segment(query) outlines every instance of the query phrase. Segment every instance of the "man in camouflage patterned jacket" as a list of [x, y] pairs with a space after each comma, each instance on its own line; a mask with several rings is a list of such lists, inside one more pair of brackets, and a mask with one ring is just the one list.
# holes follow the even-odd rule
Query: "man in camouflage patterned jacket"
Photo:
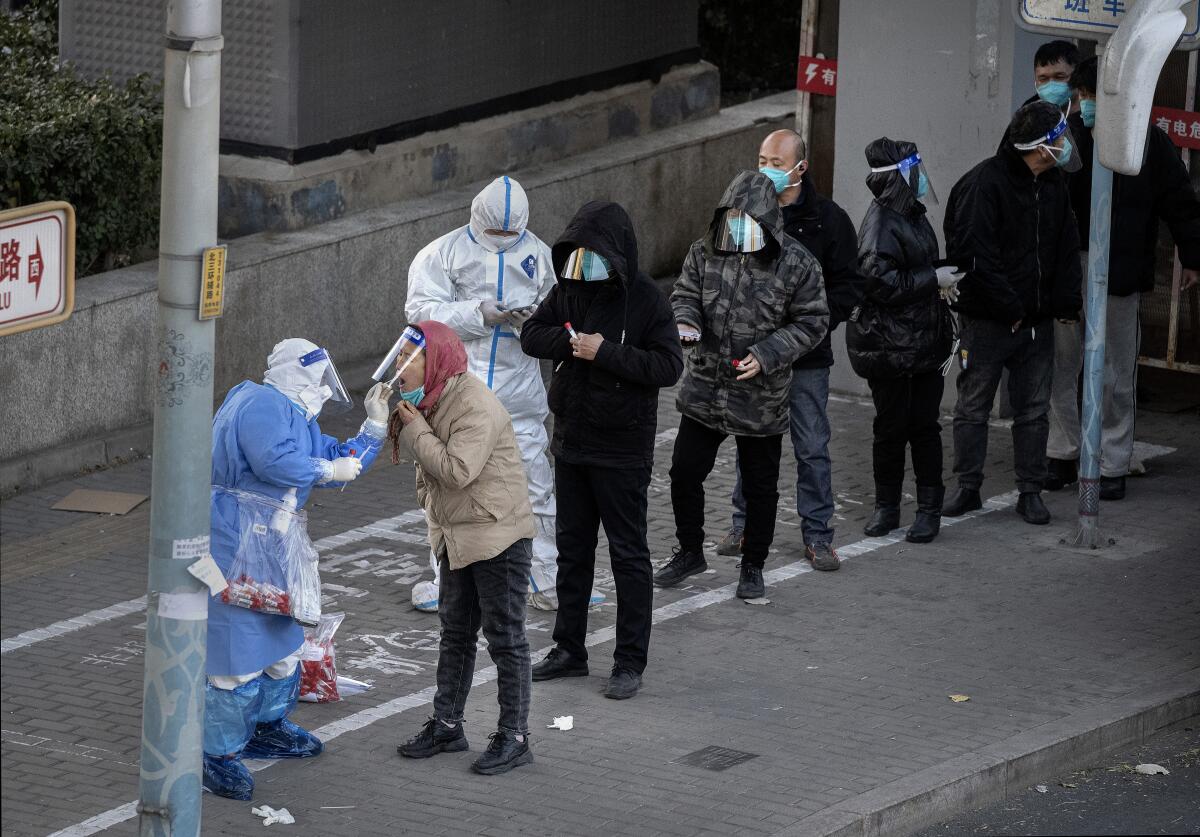
[[738, 597], [755, 599], [764, 595], [762, 569], [773, 538], [778, 502], [778, 479], [782, 434], [788, 430], [792, 363], [819, 344], [828, 330], [829, 317], [820, 264], [800, 243], [786, 234], [773, 183], [760, 172], [741, 172], [734, 178], [715, 212], [707, 235], [692, 244], [670, 299], [682, 341], [691, 347], [677, 404], [682, 416], [672, 459], [671, 492], [680, 549], [655, 576], [656, 585], [667, 588], [708, 568], [702, 550], [704, 535], [704, 481], [713, 468], [718, 448], [727, 436], [734, 435], [742, 466], [747, 515]]

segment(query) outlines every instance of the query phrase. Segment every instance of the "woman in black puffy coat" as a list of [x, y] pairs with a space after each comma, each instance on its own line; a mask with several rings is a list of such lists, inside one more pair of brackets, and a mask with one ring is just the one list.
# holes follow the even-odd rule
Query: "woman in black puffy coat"
[[928, 184], [915, 144], [884, 137], [868, 144], [865, 155], [872, 170], [865, 181], [875, 196], [866, 213], [859, 232], [859, 270], [866, 280], [864, 300], [848, 326], [846, 339], [852, 368], [868, 381], [875, 405], [873, 458], [876, 498], [875, 512], [864, 530], [870, 536], [882, 535], [899, 526], [899, 506], [904, 475], [906, 446], [911, 447], [918, 506], [916, 521], [909, 527], [906, 540], [919, 543], [931, 541], [938, 533], [943, 492], [939, 413], [944, 381], [940, 368], [951, 349], [952, 329], [948, 308], [939, 295], [939, 273], [952, 274], [953, 268], [935, 268], [939, 245], [920, 198], [927, 197]]

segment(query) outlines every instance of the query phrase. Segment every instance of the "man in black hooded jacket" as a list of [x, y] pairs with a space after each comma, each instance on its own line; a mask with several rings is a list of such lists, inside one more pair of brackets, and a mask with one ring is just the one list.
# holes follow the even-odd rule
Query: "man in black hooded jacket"
[[1046, 452], [1053, 345], [1053, 320], [1078, 320], [1081, 301], [1078, 233], [1062, 168], [1071, 165], [1073, 150], [1060, 109], [1041, 100], [1021, 107], [1009, 123], [1010, 143], [962, 177], [951, 192], [945, 222], [947, 257], [967, 273], [959, 285], [960, 335], [958, 397], [953, 423], [954, 467], [959, 489], [944, 504], [942, 514], [953, 518], [980, 507], [990, 410], [1004, 370], [1008, 369], [1008, 393], [1014, 412], [1012, 432], [1018, 498], [1017, 511], [1027, 523], [1046, 524], [1051, 517], [1040, 496], [1046, 474]]
[[588, 674], [585, 644], [588, 602], [593, 580], [598, 526], [604, 524], [617, 595], [615, 664], [603, 694], [620, 700], [636, 695], [646, 665], [652, 613], [652, 572], [647, 537], [647, 493], [653, 463], [659, 388], [675, 385], [683, 369], [682, 349], [671, 308], [648, 276], [639, 271], [636, 239], [629, 217], [621, 205], [594, 201], [582, 206], [551, 250], [557, 283], [521, 331], [521, 346], [527, 354], [557, 363], [547, 399], [555, 420], [551, 449], [555, 459], [559, 604], [554, 632], [555, 648], [533, 670], [534, 681]]

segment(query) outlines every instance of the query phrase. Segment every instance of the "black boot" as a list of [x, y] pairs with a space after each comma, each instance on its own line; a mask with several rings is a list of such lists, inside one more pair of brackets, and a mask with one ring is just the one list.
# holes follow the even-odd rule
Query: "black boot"
[[944, 487], [917, 486], [917, 493], [918, 510], [915, 521], [909, 526], [905, 541], [916, 543], [929, 543], [939, 534], [942, 503], [944, 498]]
[[874, 512], [868, 523], [864, 528], [864, 534], [874, 537], [883, 536], [899, 526], [900, 511], [899, 507], [901, 496], [901, 486], [897, 485], [888, 486], [876, 484], [875, 493], [876, 498]]
[[1057, 491], [1077, 481], [1077, 460], [1063, 460], [1047, 457], [1047, 476], [1043, 484], [1044, 489], [1048, 491]]
[[1036, 525], [1044, 525], [1050, 522], [1051, 516], [1040, 496], [1040, 492], [1020, 492], [1016, 508], [1017, 513], [1028, 523]]
[[970, 511], [981, 509], [982, 503], [979, 490], [959, 487], [951, 497], [943, 504], [941, 512], [942, 516], [951, 517], [958, 517]]

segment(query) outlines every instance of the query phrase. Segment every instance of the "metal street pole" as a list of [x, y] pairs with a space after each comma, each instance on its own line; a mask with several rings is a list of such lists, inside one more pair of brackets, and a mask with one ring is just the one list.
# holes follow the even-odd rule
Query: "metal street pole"
[[[1086, 288], [1083, 387], [1081, 414], [1081, 450], [1079, 476], [1078, 515], [1079, 527], [1074, 540], [1075, 545], [1096, 548], [1102, 544], [1099, 526], [1099, 486], [1109, 261], [1111, 230], [1113, 172], [1101, 164], [1099, 157], [1099, 142], [1094, 142], [1091, 186], [1087, 284]], [[1098, 58], [1102, 58], [1103, 46], [1098, 51]]]
[[164, 65], [164, 113], [157, 335], [158, 339], [142, 737], [138, 812], [140, 835], [200, 835], [201, 764], [208, 591], [186, 568], [209, 549], [214, 322], [199, 320], [202, 250], [216, 244], [221, 28], [221, 0], [168, 0]]

